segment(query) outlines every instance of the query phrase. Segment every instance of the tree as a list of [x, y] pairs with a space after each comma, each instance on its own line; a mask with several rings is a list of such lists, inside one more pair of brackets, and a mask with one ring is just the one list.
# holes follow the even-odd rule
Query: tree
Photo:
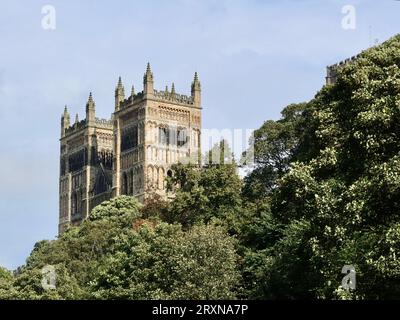
[[11, 299], [15, 296], [16, 292], [14, 287], [13, 284], [14, 281], [12, 273], [6, 269], [2, 267], [0, 267], [0, 300], [4, 300]]
[[[106, 202], [93, 209], [89, 218], [79, 226], [71, 228], [58, 239], [51, 241], [41, 241], [36, 244], [24, 267], [19, 268], [14, 278], [8, 273], [2, 271], [0, 275], [0, 293], [4, 296], [2, 288], [12, 286], [15, 290], [5, 297], [15, 299], [152, 299], [157, 298], [180, 299], [226, 299], [235, 297], [235, 286], [240, 276], [236, 267], [235, 240], [229, 236], [224, 228], [212, 225], [200, 225], [183, 232], [181, 224], [170, 224], [163, 222], [156, 216], [143, 217], [140, 204], [133, 197], [121, 196]], [[52, 266], [55, 270], [57, 288], [48, 290], [42, 286], [42, 269], [47, 266]]]
[[92, 290], [97, 298], [106, 299], [229, 299], [235, 297], [234, 289], [239, 277], [236, 267], [236, 257], [233, 239], [226, 235], [222, 228], [213, 226], [196, 226], [188, 232], [182, 231], [180, 225], [172, 225], [161, 222], [157, 224], [144, 223], [125, 237], [120, 237], [117, 253], [108, 256], [93, 284]]
[[[92, 210], [88, 220], [84, 221], [79, 227], [72, 227], [57, 240], [49, 241], [41, 241], [37, 243], [27, 261], [26, 265], [20, 268], [15, 276], [14, 285], [18, 292], [15, 297], [25, 299], [72, 299], [91, 298], [92, 294], [89, 290], [89, 283], [94, 278], [106, 255], [115, 252], [116, 238], [125, 234], [131, 230], [133, 219], [140, 217], [140, 205], [135, 198], [125, 196], [121, 196], [105, 202]], [[44, 290], [41, 284], [42, 276], [41, 269], [49, 265], [55, 267], [57, 281], [56, 290]]]
[[[310, 118], [305, 132], [314, 145], [313, 157], [297, 163], [278, 181], [278, 186], [273, 196], [272, 209], [274, 218], [285, 226], [280, 240], [270, 248], [272, 263], [266, 275], [266, 282], [270, 283], [269, 294], [280, 297], [347, 298], [387, 298], [399, 297], [400, 275], [395, 258], [400, 253], [396, 237], [400, 216], [400, 163], [398, 155], [400, 151], [400, 111], [398, 107], [400, 100], [400, 37], [398, 36], [381, 45], [366, 51], [355, 61], [339, 70], [337, 82], [322, 89], [308, 107]], [[340, 288], [341, 268], [347, 264], [355, 265], [357, 275], [357, 290], [343, 296]], [[280, 284], [272, 288], [273, 283]]]
[[54, 268], [56, 277], [55, 280], [56, 280], [54, 288], [51, 288], [43, 286], [42, 281], [46, 281], [46, 277], [43, 273], [41, 268], [28, 268], [16, 276], [14, 286], [16, 291], [13, 296], [12, 299], [33, 300], [62, 300], [83, 299], [88, 297], [87, 293], [82, 289], [73, 275], [67, 269], [64, 264], [52, 265]]
[[171, 202], [167, 210], [167, 222], [179, 222], [185, 227], [189, 227], [200, 222], [208, 222], [215, 218], [225, 221], [231, 220], [239, 213], [241, 206], [241, 191], [242, 183], [240, 178], [237, 173], [237, 166], [234, 164], [217, 164], [202, 168], [179, 164], [173, 166], [174, 175], [169, 180], [169, 188], [175, 189], [175, 196], [173, 202]]
[[137, 200], [131, 197], [127, 196], [120, 196], [104, 202], [99, 205], [92, 210], [89, 216], [89, 221], [103, 220], [105, 219], [115, 221], [121, 220], [121, 222], [126, 222], [129, 224], [132, 220], [140, 215], [139, 210], [141, 206]]
[[290, 163], [300, 156], [302, 150], [299, 150], [300, 141], [302, 141], [304, 129], [306, 125], [306, 120], [307, 103], [293, 104], [286, 107], [282, 112], [282, 118], [277, 121], [270, 120], [265, 122], [258, 130], [255, 130], [254, 135], [250, 143], [253, 147], [254, 159], [255, 167], [250, 174], [245, 177], [244, 194], [249, 200], [259, 199], [269, 195], [276, 186], [276, 180], [283, 176], [290, 167]]

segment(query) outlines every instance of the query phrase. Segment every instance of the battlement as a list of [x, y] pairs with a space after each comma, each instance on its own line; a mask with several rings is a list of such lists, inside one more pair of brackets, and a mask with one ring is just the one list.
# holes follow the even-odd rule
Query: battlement
[[120, 102], [120, 108], [123, 109], [131, 105], [143, 100], [143, 92], [140, 92], [136, 94], [131, 94], [131, 96], [127, 98]]
[[334, 84], [337, 80], [337, 75], [339, 70], [345, 66], [350, 64], [357, 60], [361, 55], [361, 53], [357, 55], [339, 62], [337, 63], [327, 67], [327, 73], [326, 80], [326, 84]]
[[95, 125], [96, 127], [100, 127], [108, 129], [113, 129], [113, 123], [112, 119], [108, 120], [109, 119], [101, 119], [96, 117], [95, 120]]
[[154, 97], [161, 100], [168, 102], [172, 102], [190, 105], [194, 105], [194, 100], [192, 96], [189, 96], [172, 92], [170, 92], [166, 90], [162, 91], [154, 90]]
[[[153, 98], [162, 102], [170, 103], [174, 103], [186, 105], [192, 107], [195, 105], [194, 97], [192, 96], [177, 93], [166, 90], [159, 90], [153, 89]], [[143, 91], [136, 94], [131, 94], [131, 96], [123, 100], [120, 104], [120, 108], [123, 109], [131, 105], [144, 100], [145, 97]]]
[[[66, 128], [65, 130], [65, 134], [68, 135], [72, 134], [86, 128], [88, 124], [87, 120], [85, 119], [78, 122], [76, 122], [72, 125]], [[95, 127], [112, 130], [113, 128], [113, 122], [114, 121], [105, 119], [95, 118]]]
[[173, 82], [170, 92], [167, 86], [165, 90], [154, 90], [154, 77], [149, 62], [143, 77], [143, 90], [136, 95], [133, 85], [132, 88], [131, 95], [127, 98], [125, 98], [125, 89], [120, 76], [115, 91], [115, 111], [125, 108], [144, 100], [155, 100], [192, 107], [200, 108], [201, 102], [201, 86], [197, 72], [195, 73], [194, 78], [191, 84], [191, 95], [178, 94], [175, 90], [175, 86]]
[[85, 119], [78, 122], [75, 122], [74, 124], [70, 126], [65, 129], [65, 134], [71, 134], [75, 132], [77, 132], [85, 128], [86, 126], [86, 121]]
[[361, 55], [362, 54], [358, 54], [358, 55], [352, 57], [339, 62], [328, 67], [329, 68], [337, 68], [351, 63], [358, 59]]

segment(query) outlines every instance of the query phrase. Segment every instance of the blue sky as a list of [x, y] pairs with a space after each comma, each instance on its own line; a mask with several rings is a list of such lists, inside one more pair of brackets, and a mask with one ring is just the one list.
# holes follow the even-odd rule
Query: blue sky
[[[82, 120], [89, 91], [93, 91], [98, 117], [109, 117], [113, 109], [114, 91], [118, 76], [122, 76], [127, 92], [133, 83], [138, 90], [142, 90], [142, 77], [148, 60], [151, 64], [155, 79], [155, 87], [161, 89], [174, 82], [178, 92], [189, 94], [194, 72], [198, 71], [202, 84], [203, 128], [258, 128], [265, 120], [279, 118], [280, 110], [290, 103], [310, 100], [324, 83], [326, 66], [351, 56], [368, 47], [377, 39], [382, 42], [400, 31], [400, 2], [392, 0], [339, 1], [331, 0], [231, 0], [208, 0], [130, 1], [126, 0], [104, 1], [85, 0], [43, 1], [1, 0], [0, 5], [0, 126], [1, 142], [0, 167], [0, 265], [11, 269], [23, 264], [37, 240], [52, 239], [57, 235], [58, 207], [58, 182], [60, 118], [64, 105], [68, 105], [72, 114], [79, 113]], [[53, 5], [56, 10], [56, 30], [44, 30], [41, 25], [42, 15], [41, 10], [44, 5]], [[356, 30], [344, 30], [341, 25], [343, 6], [351, 4], [356, 8]]]

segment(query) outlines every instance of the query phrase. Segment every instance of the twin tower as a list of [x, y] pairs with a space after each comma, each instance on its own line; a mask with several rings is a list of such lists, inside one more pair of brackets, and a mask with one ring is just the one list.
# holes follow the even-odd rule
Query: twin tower
[[154, 89], [153, 75], [149, 63], [143, 78], [143, 91], [136, 93], [133, 87], [130, 96], [126, 97], [124, 87], [120, 78], [115, 90], [115, 109], [110, 120], [95, 118], [95, 103], [91, 92], [86, 105], [86, 118], [80, 122], [77, 115], [72, 125], [66, 106], [61, 119], [59, 201], [59, 234], [63, 233], [69, 226], [79, 224], [88, 216], [92, 208], [104, 201], [121, 194], [133, 196], [142, 201], [152, 193], [158, 193], [163, 196], [167, 196], [165, 178], [173, 173], [171, 169], [172, 164], [185, 160], [197, 164], [200, 160], [201, 110], [201, 86], [196, 72], [191, 87], [191, 96], [176, 93], [173, 83], [170, 90], [159, 91]]

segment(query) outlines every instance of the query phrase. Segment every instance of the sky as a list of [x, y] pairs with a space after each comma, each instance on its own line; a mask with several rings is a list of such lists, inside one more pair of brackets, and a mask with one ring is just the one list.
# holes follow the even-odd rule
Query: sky
[[[400, 31], [400, 1], [390, 0], [263, 0], [190, 0], [148, 1], [116, 0], [112, 1], [92, 0], [45, 1], [1, 0], [0, 5], [0, 197], [0, 266], [12, 269], [24, 264], [35, 243], [43, 239], [53, 239], [57, 236], [60, 120], [64, 105], [68, 105], [73, 120], [76, 112], [83, 119], [88, 95], [92, 90], [98, 117], [109, 118], [114, 108], [114, 88], [120, 75], [128, 93], [133, 83], [137, 91], [142, 91], [142, 79], [147, 62], [151, 63], [156, 89], [163, 89], [174, 81], [177, 93], [190, 94], [190, 84], [196, 70], [202, 83], [203, 129], [257, 129], [268, 119], [279, 119], [281, 109], [289, 104], [311, 100], [324, 84], [327, 66], [352, 56], [373, 45], [388, 39]], [[47, 5], [53, 6], [55, 15], [55, 29], [43, 28], [43, 20], [47, 16], [41, 9]], [[342, 12], [344, 5], [355, 9], [355, 24], [348, 23], [349, 11]]]

